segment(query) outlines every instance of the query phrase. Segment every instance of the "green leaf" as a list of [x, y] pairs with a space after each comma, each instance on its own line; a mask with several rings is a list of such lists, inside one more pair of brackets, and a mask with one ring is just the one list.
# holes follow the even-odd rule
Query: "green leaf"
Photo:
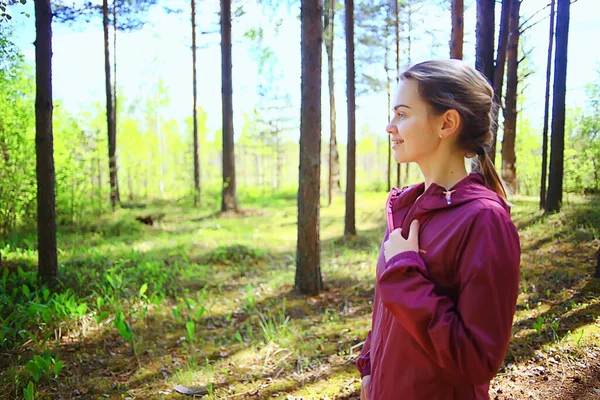
[[20, 0], [20, 3], [24, 5], [26, 4], [26, 0]]
[[148, 286], [145, 282], [140, 289], [139, 292], [139, 296], [142, 297], [143, 297], [148, 288]]
[[54, 372], [55, 378], [57, 378], [61, 371], [63, 367], [63, 362], [59, 360], [60, 361], [55, 361]]
[[40, 376], [40, 370], [37, 364], [32, 360], [30, 360], [26, 365], [26, 369], [34, 380], [38, 383]]
[[98, 324], [99, 324], [103, 321], [109, 316], [109, 312], [108, 311], [104, 311], [98, 315], [95, 316], [95, 319]]
[[25, 295], [25, 296], [29, 297], [30, 293], [30, 290], [28, 286], [26, 285], [22, 285], [22, 291]]
[[85, 303], [81, 303], [76, 309], [75, 315], [82, 316], [86, 313], [87, 309], [87, 304]]
[[100, 297], [97, 298], [97, 305], [98, 309], [101, 309], [104, 304], [104, 298], [100, 296]]
[[8, 276], [8, 270], [9, 272], [8, 268], [4, 268], [4, 270], [2, 276], [2, 280], [3, 284], [5, 284], [7, 280]]
[[192, 320], [188, 320], [186, 323], [186, 328], [190, 341], [193, 341], [195, 334], [195, 328], [194, 323]]
[[45, 287], [44, 287], [42, 291], [44, 301], [46, 302], [48, 300], [50, 293], [49, 289]]
[[43, 372], [47, 371], [50, 367], [50, 362], [44, 358], [40, 356], [36, 355], [34, 358], [35, 363], [39, 368], [41, 372]]
[[116, 317], [115, 320], [115, 325], [119, 333], [124, 340], [130, 340], [131, 338], [131, 333], [132, 333], [130, 328], [124, 320], [124, 317], [122, 312], [118, 312]]
[[29, 381], [27, 388], [23, 389], [23, 392], [25, 400], [33, 400], [34, 398], [34, 386], [32, 381]]

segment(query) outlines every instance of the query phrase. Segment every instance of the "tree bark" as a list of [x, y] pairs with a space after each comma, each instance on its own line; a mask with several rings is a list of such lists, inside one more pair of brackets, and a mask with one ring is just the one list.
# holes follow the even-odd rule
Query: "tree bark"
[[221, 0], [221, 42], [222, 64], [222, 94], [223, 126], [222, 132], [223, 138], [223, 178], [222, 201], [221, 211], [228, 211], [237, 210], [237, 198], [235, 174], [234, 143], [233, 118], [232, 97], [232, 65], [231, 24], [231, 4], [230, 0]]
[[334, 26], [335, 8], [336, 0], [325, 0], [324, 32], [325, 38], [325, 44], [328, 61], [328, 80], [330, 111], [330, 130], [329, 153], [328, 188], [328, 205], [331, 205], [332, 201], [334, 187], [340, 190], [340, 175], [339, 154], [337, 149], [336, 126], [336, 110], [335, 103], [334, 80]]
[[464, 24], [464, 0], [452, 0], [451, 8], [452, 22], [452, 26], [450, 48], [450, 58], [455, 59], [463, 59]]
[[568, 38], [570, 13], [570, 0], [558, 0], [557, 7], [556, 38], [556, 46], [554, 70], [551, 146], [550, 163], [549, 182], [546, 207], [546, 212], [551, 213], [560, 211], [562, 200], [564, 152], [565, 110], [567, 64]]
[[345, 23], [346, 31], [346, 64], [347, 86], [347, 102], [348, 124], [348, 139], [347, 172], [346, 205], [345, 226], [344, 235], [356, 235], [355, 216], [355, 198], [356, 168], [356, 118], [355, 113], [356, 109], [355, 100], [355, 70], [354, 47], [354, 0], [346, 0], [346, 19]]
[[492, 127], [492, 132], [493, 136], [491, 148], [488, 154], [490, 156], [492, 163], [495, 163], [496, 149], [496, 143], [497, 137], [499, 116], [502, 100], [503, 87], [506, 61], [509, 31], [510, 11], [513, 0], [502, 0], [501, 17], [496, 61], [494, 69], [494, 79], [493, 83], [494, 93], [494, 100], [498, 107], [497, 111], [494, 115], [494, 121]]
[[49, 0], [34, 0], [36, 33], [35, 48], [36, 72], [36, 99], [35, 103], [36, 123], [36, 167], [37, 189], [38, 265], [38, 273], [43, 283], [51, 288], [56, 284], [58, 271], [57, 254], [55, 200], [55, 174], [53, 154], [53, 124], [52, 120], [53, 108], [52, 83], [52, 12]]
[[539, 205], [540, 209], [545, 209], [546, 203], [547, 168], [548, 150], [549, 107], [552, 57], [554, 36], [555, 8], [555, 0], [551, 0], [550, 22], [548, 52], [547, 62], [546, 81], [543, 130], [542, 157], [542, 169], [540, 187], [540, 203]]
[[322, 12], [323, 12], [321, 0], [301, 0], [301, 107], [300, 158], [298, 201], [298, 233], [296, 263], [295, 287], [302, 293], [313, 295], [318, 294], [323, 287], [320, 266], [319, 221], [320, 185], [321, 80], [321, 49], [323, 37]]
[[192, 49], [193, 83], [193, 149], [194, 155], [193, 159], [194, 167], [194, 206], [198, 206], [201, 201], [200, 176], [199, 151], [198, 129], [197, 112], [197, 85], [196, 54], [197, 50], [196, 45], [196, 13], [195, 6], [196, 0], [191, 0], [191, 14], [192, 36]]
[[504, 136], [502, 144], [502, 177], [512, 192], [516, 193], [517, 189], [515, 144], [516, 136], [517, 102], [518, 64], [519, 17], [520, 5], [520, 0], [513, 0], [510, 16], [510, 30], [508, 42], [507, 57], [507, 84], [506, 101], [504, 113]]
[[116, 151], [116, 134], [114, 121], [115, 117], [112, 88], [109, 43], [109, 29], [108, 6], [108, 0], [103, 0], [103, 4], [102, 8], [103, 14], [104, 44], [105, 68], [106, 103], [108, 143], [109, 169], [110, 185], [110, 199], [113, 211], [115, 210], [118, 202], [118, 187], [117, 174]]
[[477, 8], [476, 12], [477, 16], [476, 35], [476, 59], [475, 63], [476, 69], [482, 72], [492, 86], [494, 78], [493, 74], [494, 66], [494, 41], [495, 19], [495, 0], [477, 0]]
[[[395, 32], [395, 41], [396, 63], [396, 84], [400, 83], [399, 82], [400, 68], [400, 19], [399, 0], [394, 0]], [[397, 187], [401, 187], [401, 163], [396, 164], [397, 179], [396, 183]], [[391, 135], [388, 139], [389, 143], [389, 147], [390, 157], [391, 159]], [[391, 98], [390, 101], [390, 107], [387, 107], [391, 109]]]

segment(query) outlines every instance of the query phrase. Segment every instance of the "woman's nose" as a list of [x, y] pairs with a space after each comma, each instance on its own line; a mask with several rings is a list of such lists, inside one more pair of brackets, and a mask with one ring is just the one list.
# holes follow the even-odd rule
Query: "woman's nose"
[[386, 127], [386, 132], [391, 135], [397, 132], [397, 129], [395, 125], [390, 122]]

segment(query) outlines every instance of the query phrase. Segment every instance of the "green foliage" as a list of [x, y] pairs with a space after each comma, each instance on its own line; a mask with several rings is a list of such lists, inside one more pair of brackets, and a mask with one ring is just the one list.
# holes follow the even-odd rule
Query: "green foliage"
[[204, 263], [211, 264], [240, 265], [238, 264], [253, 264], [265, 259], [265, 254], [263, 250], [250, 248], [244, 245], [229, 245], [220, 247], [207, 253], [203, 260]]

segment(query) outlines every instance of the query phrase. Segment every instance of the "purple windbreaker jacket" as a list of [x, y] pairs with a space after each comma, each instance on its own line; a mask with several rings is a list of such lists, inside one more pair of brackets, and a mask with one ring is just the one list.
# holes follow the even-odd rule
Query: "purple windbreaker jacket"
[[415, 219], [420, 221], [419, 250], [397, 254], [386, 263], [382, 245], [377, 264], [375, 293], [372, 326], [356, 364], [362, 376], [371, 375], [370, 400], [474, 400], [488, 399], [489, 383], [500, 367], [508, 350], [516, 304], [520, 271], [520, 246], [518, 233], [510, 217], [509, 207], [503, 199], [484, 185], [483, 177], [478, 173], [472, 173], [449, 190], [432, 183], [424, 194], [424, 183], [391, 191], [386, 205], [387, 225], [384, 242], [392, 230], [402, 228], [402, 236], [407, 238], [411, 222]]

